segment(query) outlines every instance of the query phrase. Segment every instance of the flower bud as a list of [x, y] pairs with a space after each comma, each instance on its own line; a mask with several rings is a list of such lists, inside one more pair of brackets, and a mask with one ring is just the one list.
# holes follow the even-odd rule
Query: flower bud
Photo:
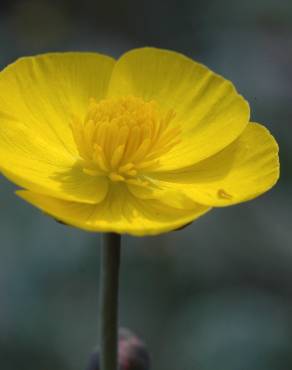
[[[118, 358], [119, 370], [150, 370], [150, 356], [143, 342], [134, 334], [130, 330], [126, 329], [119, 329]], [[85, 370], [100, 370], [100, 358], [99, 351], [95, 350], [91, 355], [88, 366]]]
[[130, 330], [126, 329], [120, 329], [119, 334], [119, 365], [121, 370], [150, 370], [150, 356], [143, 342], [134, 334]]

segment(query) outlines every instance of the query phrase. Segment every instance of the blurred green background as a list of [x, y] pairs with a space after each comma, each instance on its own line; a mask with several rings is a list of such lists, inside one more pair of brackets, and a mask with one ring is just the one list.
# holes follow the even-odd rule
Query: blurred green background
[[[209, 0], [158, 1], [154, 0], [82, 1], [72, 0], [52, 1], [46, 0], [2, 1], [0, 7], [0, 68], [22, 56], [50, 51], [75, 50], [88, 50], [106, 53], [116, 57], [130, 48], [147, 45], [174, 49], [206, 64], [217, 72], [232, 80], [251, 105], [253, 119], [266, 125], [273, 133], [280, 144], [282, 176], [276, 188], [255, 201], [230, 208], [215, 210], [184, 230], [153, 238], [124, 238], [121, 284], [120, 316], [121, 324], [132, 329], [145, 340], [152, 354], [154, 370], [292, 370], [292, 196], [291, 177], [292, 67], [292, 0]], [[59, 224], [16, 197], [13, 186], [1, 177], [0, 211], [0, 368], [4, 370], [71, 370], [84, 369], [90, 352], [97, 342], [98, 322], [99, 245], [100, 235], [86, 233]]]

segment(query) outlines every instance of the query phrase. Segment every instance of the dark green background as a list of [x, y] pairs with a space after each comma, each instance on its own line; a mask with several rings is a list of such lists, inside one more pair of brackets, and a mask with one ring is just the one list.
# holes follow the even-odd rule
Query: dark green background
[[[134, 47], [149, 45], [173, 49], [184, 53], [202, 62], [233, 81], [239, 90], [250, 102], [253, 119], [266, 125], [279, 141], [281, 152], [282, 176], [276, 188], [255, 201], [230, 208], [215, 210], [184, 230], [155, 238], [124, 238], [121, 278], [121, 324], [134, 330], [147, 342], [153, 358], [153, 370], [288, 370], [292, 368], [292, 257], [291, 202], [292, 48], [292, 4], [290, 0], [205, 1], [201, 0], [159, 1], [155, 0], [59, 1], [32, 0], [28, 1], [2, 1], [0, 7], [0, 66], [3, 67], [20, 56], [59, 50], [88, 50], [107, 53], [115, 57]], [[71, 370], [84, 369], [90, 351], [97, 342], [98, 320], [99, 247], [100, 236], [62, 226], [16, 197], [13, 186], [1, 177], [0, 187], [0, 368], [4, 370]]]

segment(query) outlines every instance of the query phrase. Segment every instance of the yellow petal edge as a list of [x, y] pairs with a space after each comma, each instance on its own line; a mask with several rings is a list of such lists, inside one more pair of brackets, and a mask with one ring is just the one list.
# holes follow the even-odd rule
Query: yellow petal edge
[[153, 175], [160, 183], [161, 188], [165, 187], [183, 194], [196, 202], [213, 207], [219, 207], [228, 206], [253, 199], [258, 196], [264, 193], [274, 186], [279, 178], [280, 168], [278, 151], [279, 151], [278, 145], [275, 139], [265, 127], [257, 123], [250, 123], [240, 137], [220, 152], [213, 156], [191, 167], [176, 171], [170, 171]]
[[177, 229], [193, 221], [210, 210], [210, 207], [203, 206], [198, 203], [192, 210], [183, 210], [169, 206], [155, 200], [151, 200], [147, 202], [142, 202], [132, 196], [127, 192], [123, 190], [119, 192], [113, 192], [102, 203], [95, 205], [84, 204], [73, 202], [69, 202], [35, 193], [28, 191], [23, 190], [15, 192], [18, 196], [57, 219], [58, 219], [69, 225], [74, 226], [89, 231], [110, 232], [125, 233], [137, 236], [155, 235]]

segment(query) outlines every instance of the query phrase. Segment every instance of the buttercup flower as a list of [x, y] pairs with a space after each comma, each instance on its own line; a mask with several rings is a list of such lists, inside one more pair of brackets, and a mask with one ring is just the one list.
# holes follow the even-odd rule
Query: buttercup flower
[[202, 65], [176, 52], [151, 48], [141, 48], [126, 53], [117, 61], [109, 57], [95, 53], [54, 53], [22, 58], [5, 68], [0, 74], [0, 165], [2, 173], [9, 179], [24, 189], [17, 192], [19, 196], [56, 218], [68, 224], [91, 231], [108, 231], [138, 235], [157, 234], [175, 229], [194, 220], [212, 208], [231, 205], [252, 199], [270, 189], [279, 177], [278, 147], [270, 133], [261, 124], [249, 122], [249, 105], [237, 92], [231, 83]]

